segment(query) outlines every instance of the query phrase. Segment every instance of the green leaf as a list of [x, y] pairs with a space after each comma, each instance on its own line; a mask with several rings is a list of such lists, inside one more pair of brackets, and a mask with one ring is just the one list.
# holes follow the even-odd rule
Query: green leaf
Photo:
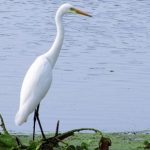
[[88, 150], [88, 144], [84, 142], [83, 143], [82, 141], [81, 146], [83, 150]]
[[68, 150], [76, 150], [75, 146], [74, 145], [70, 145], [65, 149]]
[[9, 149], [10, 150], [10, 148], [14, 148], [13, 149], [17, 147], [16, 141], [14, 137], [8, 134], [1, 134], [0, 137], [0, 148], [3, 149], [4, 147], [5, 150]]
[[76, 150], [83, 150], [81, 146], [76, 146]]

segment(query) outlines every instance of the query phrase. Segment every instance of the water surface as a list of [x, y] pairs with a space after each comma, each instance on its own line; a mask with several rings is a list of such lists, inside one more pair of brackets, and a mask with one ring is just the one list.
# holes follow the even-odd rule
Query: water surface
[[[128, 0], [124, 1], [112, 0], [103, 0], [83, 1], [71, 0], [71, 4], [83, 9], [93, 15], [93, 18], [71, 15], [64, 16], [65, 37], [63, 46], [58, 60], [53, 73], [53, 82], [50, 90], [47, 96], [41, 104], [40, 115], [44, 130], [49, 131], [54, 131], [57, 120], [59, 119], [61, 124], [60, 127], [62, 131], [83, 127], [92, 127], [97, 128], [103, 131], [132, 131], [149, 129], [150, 123], [149, 115], [150, 113], [150, 37], [150, 1], [146, 0]], [[20, 127], [15, 126], [14, 121], [14, 117], [19, 105], [19, 94], [23, 78], [27, 70], [36, 57], [47, 51], [50, 47], [55, 37], [56, 31], [54, 20], [55, 13], [59, 5], [68, 1], [32, 0], [1, 0], [0, 5], [0, 61], [0, 110], [5, 120], [8, 129], [17, 132], [32, 132], [32, 115], [29, 117], [28, 122]]]

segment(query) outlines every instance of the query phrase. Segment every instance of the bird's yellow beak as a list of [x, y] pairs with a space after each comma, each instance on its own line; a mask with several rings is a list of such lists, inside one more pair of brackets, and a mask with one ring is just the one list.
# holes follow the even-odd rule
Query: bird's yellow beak
[[77, 14], [79, 14], [84, 16], [93, 17], [87, 13], [75, 8], [71, 8], [71, 11]]

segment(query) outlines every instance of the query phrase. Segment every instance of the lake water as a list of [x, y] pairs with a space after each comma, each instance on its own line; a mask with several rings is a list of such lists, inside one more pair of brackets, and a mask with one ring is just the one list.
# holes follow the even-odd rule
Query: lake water
[[[48, 94], [41, 104], [40, 115], [42, 124], [45, 131], [54, 131], [57, 120], [60, 120], [60, 131], [66, 131], [74, 128], [87, 127], [91, 127], [110, 132], [115, 131], [130, 131], [150, 129], [150, 120], [149, 116], [150, 112], [150, 0], [101, 0], [81, 1], [73, 0], [69, 2], [77, 7], [88, 12], [93, 16], [92, 18], [73, 15], [68, 15], [64, 16], [65, 37], [63, 46], [58, 60], [55, 66], [53, 74], [53, 82], [50, 90]], [[49, 0], [1, 0], [0, 3], [0, 91], [0, 112], [3, 116], [8, 130], [15, 132], [32, 132], [33, 115], [29, 117], [28, 122], [19, 127], [15, 125], [14, 120], [15, 115], [18, 109], [19, 101], [19, 95], [22, 81], [27, 70], [36, 57], [47, 51], [51, 46], [56, 34], [56, 29], [54, 19], [55, 13], [60, 4], [68, 1], [62, 0], [53, 1]]]

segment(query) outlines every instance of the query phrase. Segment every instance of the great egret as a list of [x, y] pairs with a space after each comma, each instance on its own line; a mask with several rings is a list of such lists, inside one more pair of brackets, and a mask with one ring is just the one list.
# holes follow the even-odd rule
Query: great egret
[[41, 100], [44, 98], [50, 87], [52, 80], [52, 70], [54, 66], [59, 54], [63, 43], [64, 35], [64, 31], [62, 22], [62, 18], [64, 14], [69, 13], [78, 14], [91, 17], [92, 16], [88, 14], [75, 8], [71, 5], [67, 3], [62, 5], [61, 5], [57, 11], [55, 18], [56, 25], [57, 29], [57, 34], [54, 42], [52, 46], [49, 51], [38, 57], [36, 59], [30, 67], [25, 75], [21, 90], [20, 97], [20, 104], [19, 109], [16, 115], [15, 120], [16, 125], [20, 125], [27, 121], [28, 116], [34, 111], [35, 111], [34, 116], [33, 135], [33, 139], [34, 141], [35, 127], [36, 118], [37, 120], [43, 137], [45, 140], [45, 136], [43, 132], [38, 113]]

